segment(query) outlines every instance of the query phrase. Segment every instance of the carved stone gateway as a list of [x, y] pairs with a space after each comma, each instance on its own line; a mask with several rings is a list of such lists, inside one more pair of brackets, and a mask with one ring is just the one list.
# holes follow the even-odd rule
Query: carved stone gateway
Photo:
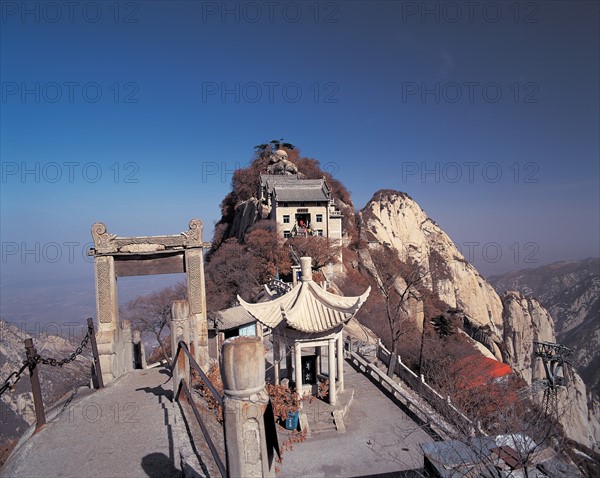
[[117, 287], [117, 277], [178, 273], [186, 273], [190, 320], [189, 343], [194, 357], [201, 367], [205, 369], [208, 358], [208, 351], [205, 286], [203, 260], [202, 222], [198, 219], [192, 219], [189, 223], [189, 230], [176, 235], [123, 237], [108, 233], [105, 225], [100, 222], [95, 223], [91, 229], [94, 245], [87, 254], [94, 257], [97, 312], [99, 327], [97, 338], [103, 377], [107, 384], [133, 368], [131, 333], [130, 328], [119, 326]]

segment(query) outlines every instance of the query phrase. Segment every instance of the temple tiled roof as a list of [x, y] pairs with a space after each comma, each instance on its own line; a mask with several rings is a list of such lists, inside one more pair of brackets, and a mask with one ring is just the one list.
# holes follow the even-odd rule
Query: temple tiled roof
[[310, 279], [308, 274], [303, 273], [303, 281], [287, 293], [273, 300], [256, 304], [247, 303], [238, 296], [238, 300], [242, 307], [260, 322], [271, 328], [277, 327], [284, 320], [287, 326], [302, 332], [315, 333], [328, 331], [349, 320], [355, 315], [366, 300], [370, 292], [370, 287], [359, 297], [347, 297], [335, 295], [324, 290]]
[[321, 188], [289, 188], [276, 186], [275, 191], [274, 199], [280, 202], [325, 202], [329, 200], [325, 191]]
[[273, 194], [276, 201], [297, 202], [305, 202], [328, 201], [330, 198], [330, 191], [324, 179], [300, 179], [295, 175], [279, 175], [261, 174], [260, 178], [262, 187], [266, 189], [266, 194]]
[[224, 331], [234, 329], [249, 324], [253, 323], [257, 320], [241, 306], [234, 306], [234, 307], [222, 310], [213, 314], [217, 322], [219, 330]]

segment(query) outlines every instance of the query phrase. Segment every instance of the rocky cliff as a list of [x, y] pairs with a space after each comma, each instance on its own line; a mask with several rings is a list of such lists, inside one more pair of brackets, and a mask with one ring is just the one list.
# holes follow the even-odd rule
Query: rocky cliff
[[535, 297], [550, 313], [554, 320], [557, 341], [575, 351], [574, 364], [589, 389], [599, 396], [600, 390], [600, 258], [589, 258], [581, 261], [563, 261], [541, 267], [508, 273], [500, 276], [491, 276], [490, 281], [499, 293], [508, 290], [518, 290], [527, 295]]
[[[533, 341], [556, 343], [553, 320], [547, 310], [535, 299], [525, 296], [519, 292], [507, 292], [502, 299], [504, 307], [504, 336], [505, 342], [504, 355], [507, 363], [530, 384], [543, 380], [546, 376], [541, 359], [533, 356]], [[560, 389], [558, 396], [558, 415], [568, 437], [591, 448], [600, 443], [600, 424], [599, 403], [587, 389], [580, 375], [573, 369], [567, 375], [567, 386]], [[543, 396], [539, 392], [534, 396], [538, 400], [542, 400]]]
[[503, 334], [504, 340], [503, 355], [504, 361], [512, 366], [513, 370], [523, 377], [527, 383], [531, 384], [534, 380], [541, 380], [545, 378], [545, 374], [541, 360], [536, 359], [533, 355], [533, 341], [556, 343], [553, 320], [546, 310], [534, 299], [528, 298], [518, 292], [508, 292], [502, 297], [503, 309], [503, 323], [504, 329]]
[[[420, 207], [410, 196], [401, 192], [385, 190], [377, 192], [369, 202], [359, 213], [358, 221], [361, 238], [371, 244], [385, 244], [395, 249], [403, 261], [410, 259], [429, 272], [428, 287], [443, 301], [453, 308], [461, 309], [467, 316], [465, 329], [469, 335], [487, 347], [497, 359], [508, 363], [528, 384], [545, 377], [541, 360], [533, 357], [533, 341], [557, 342], [552, 317], [537, 300], [529, 298], [517, 292], [509, 292], [501, 299], [494, 289], [463, 256], [449, 237]], [[563, 411], [561, 421], [569, 437], [593, 449], [600, 440], [600, 416], [597, 403], [592, 400], [578, 374], [574, 372], [569, 387], [560, 396], [560, 406]]]
[[359, 213], [360, 237], [370, 243], [386, 244], [398, 251], [400, 258], [404, 261], [411, 259], [422, 267], [429, 273], [427, 277], [428, 286], [440, 299], [451, 307], [461, 309], [469, 318], [473, 326], [473, 330], [484, 332], [484, 336], [490, 338], [483, 343], [489, 348], [497, 359], [502, 359], [499, 346], [502, 342], [503, 325], [501, 300], [493, 288], [464, 257], [449, 237], [434, 221], [430, 219], [417, 203], [405, 193], [384, 190], [377, 192], [365, 207]]

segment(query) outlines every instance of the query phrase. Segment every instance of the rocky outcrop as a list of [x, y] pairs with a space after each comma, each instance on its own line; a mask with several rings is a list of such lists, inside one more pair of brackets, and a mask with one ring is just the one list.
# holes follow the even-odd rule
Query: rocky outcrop
[[242, 241], [246, 232], [255, 222], [261, 218], [259, 201], [254, 198], [250, 198], [249, 200], [242, 202], [236, 206], [234, 218], [230, 229], [227, 236], [230, 237], [235, 237], [238, 241]]
[[528, 383], [545, 378], [545, 373], [541, 361], [533, 358], [533, 341], [555, 343], [554, 323], [547, 311], [541, 306], [537, 300], [523, 296], [520, 292], [507, 292], [502, 299], [503, 306], [504, 342], [503, 359]]
[[492, 287], [464, 257], [446, 233], [432, 220], [426, 214], [414, 200], [403, 192], [384, 190], [376, 193], [366, 206], [359, 213], [361, 239], [371, 243], [385, 244], [395, 249], [403, 261], [412, 260], [428, 272], [427, 285], [440, 299], [451, 307], [462, 310], [479, 330], [484, 331], [491, 340], [486, 346], [491, 344], [491, 348], [497, 359], [502, 359], [498, 345], [502, 342], [502, 304], [498, 295]]
[[[494, 289], [463, 256], [449, 237], [406, 193], [384, 190], [376, 193], [366, 206], [359, 213], [358, 223], [361, 239], [373, 247], [379, 244], [387, 245], [396, 250], [401, 260], [405, 262], [412, 261], [428, 272], [427, 284], [431, 291], [452, 308], [459, 310], [464, 314], [464, 328], [465, 332], [492, 353], [497, 360], [504, 361], [529, 384], [546, 377], [541, 360], [533, 357], [533, 341], [557, 342], [552, 316], [539, 302], [518, 292], [509, 292], [501, 299]], [[600, 421], [599, 406], [587, 393], [581, 377], [574, 371], [569, 385], [559, 396], [560, 418], [568, 437], [590, 448], [595, 448], [599, 440]], [[358, 255], [366, 268], [368, 254], [362, 253]]]
[[581, 374], [588, 388], [600, 397], [600, 319], [600, 258], [589, 258], [577, 261], [563, 261], [535, 268], [512, 272], [488, 278], [499, 293], [508, 290], [518, 290], [526, 295], [536, 297], [543, 306], [547, 309], [554, 320], [557, 341], [573, 350], [575, 354], [574, 363]]
[[292, 161], [288, 160], [288, 155], [286, 151], [282, 150], [278, 150], [270, 156], [269, 161], [269, 165], [266, 171], [270, 174], [284, 174], [289, 175], [294, 174], [298, 174], [298, 168]]
[[[556, 343], [554, 323], [548, 311], [535, 299], [527, 297], [519, 292], [507, 292], [502, 298], [504, 309], [504, 346], [503, 353], [505, 362], [529, 384], [544, 380], [546, 376], [541, 359], [533, 355], [533, 341]], [[599, 404], [588, 391], [580, 375], [573, 369], [567, 375], [567, 387], [559, 387], [557, 403], [557, 413], [566, 433], [569, 438], [590, 448], [595, 448], [600, 440], [600, 415], [598, 411]], [[540, 402], [543, 398], [543, 393], [535, 393], [534, 398]]]

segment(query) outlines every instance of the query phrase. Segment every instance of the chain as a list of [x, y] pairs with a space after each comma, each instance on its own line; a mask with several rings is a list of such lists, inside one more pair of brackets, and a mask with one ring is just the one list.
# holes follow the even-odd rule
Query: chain
[[43, 358], [38, 354], [32, 358], [27, 358], [19, 370], [11, 373], [4, 383], [0, 388], [0, 395], [2, 395], [7, 389], [14, 390], [16, 383], [20, 380], [21, 376], [26, 368], [33, 370], [38, 363], [46, 364], [46, 365], [63, 367], [62, 366], [75, 360], [77, 356], [81, 354], [86, 346], [91, 337], [93, 329], [90, 326], [86, 335], [83, 339], [79, 347], [68, 357], [61, 360], [57, 360], [53, 358]]
[[35, 364], [40, 363], [47, 365], [60, 367], [75, 360], [77, 356], [81, 354], [91, 337], [92, 329], [91, 327], [88, 327], [88, 331], [86, 335], [83, 339], [80, 345], [70, 356], [66, 358], [61, 360], [57, 360], [53, 358], [43, 358], [38, 353], [33, 359]]
[[0, 396], [9, 388], [12, 392], [16, 385], [25, 369], [29, 367], [29, 360], [24, 361], [22, 367], [18, 371], [11, 373], [5, 382], [0, 389]]

